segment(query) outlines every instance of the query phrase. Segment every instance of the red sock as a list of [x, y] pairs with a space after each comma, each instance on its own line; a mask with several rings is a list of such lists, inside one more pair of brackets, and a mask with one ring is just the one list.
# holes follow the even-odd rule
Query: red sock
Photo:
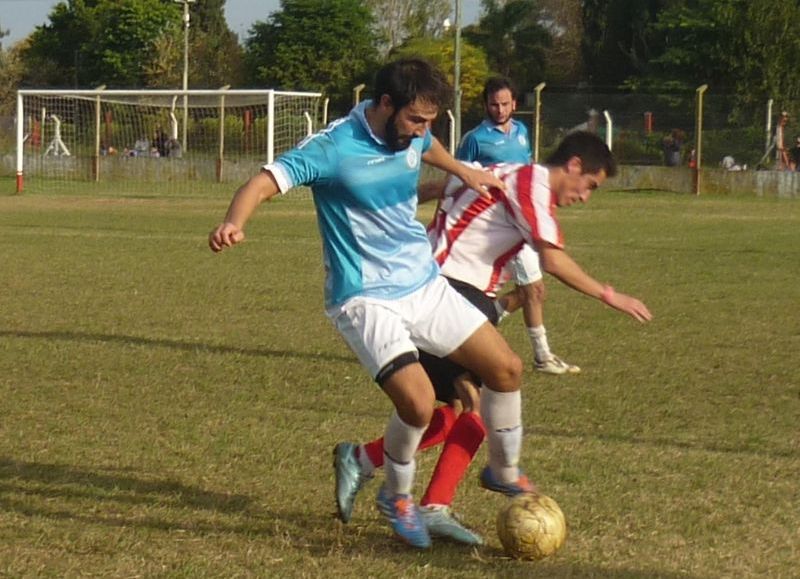
[[443, 451], [437, 463], [426, 493], [419, 505], [437, 504], [448, 505], [452, 503], [457, 487], [486, 435], [486, 431], [480, 416], [474, 412], [464, 412], [459, 416], [445, 442]]
[[[435, 408], [430, 424], [424, 434], [419, 446], [418, 451], [440, 443], [445, 440], [456, 421], [456, 414], [451, 406], [446, 405]], [[377, 468], [381, 467], [384, 461], [383, 452], [383, 437], [363, 445], [365, 451], [371, 463]], [[360, 457], [360, 448], [357, 452], [357, 456]]]

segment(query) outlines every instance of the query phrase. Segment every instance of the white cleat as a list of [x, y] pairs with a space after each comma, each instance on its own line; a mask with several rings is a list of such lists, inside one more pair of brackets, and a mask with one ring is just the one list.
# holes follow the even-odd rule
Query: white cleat
[[567, 363], [555, 355], [551, 355], [551, 357], [543, 361], [535, 361], [534, 366], [536, 370], [541, 372], [555, 375], [570, 374], [577, 374], [581, 372], [581, 367]]

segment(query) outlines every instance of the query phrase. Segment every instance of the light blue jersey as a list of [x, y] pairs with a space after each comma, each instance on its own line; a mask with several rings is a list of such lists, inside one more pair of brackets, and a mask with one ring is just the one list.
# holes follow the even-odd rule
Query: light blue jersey
[[520, 163], [527, 164], [531, 162], [531, 149], [528, 131], [524, 124], [512, 119], [510, 130], [506, 133], [491, 121], [487, 119], [464, 135], [456, 153], [456, 158], [463, 161], [476, 161], [485, 166], [498, 163]]
[[324, 130], [307, 138], [264, 168], [273, 174], [282, 193], [298, 185], [310, 185], [317, 210], [318, 225], [321, 233], [326, 271], [325, 296], [326, 307], [340, 304], [355, 296], [395, 299], [410, 294], [438, 276], [438, 267], [433, 259], [425, 228], [416, 218], [418, 184], [422, 154], [430, 148], [433, 138], [428, 131], [423, 138], [413, 138], [408, 149], [396, 153], [371, 131], [364, 113], [372, 101], [365, 101], [352, 110], [349, 116], [333, 122]]

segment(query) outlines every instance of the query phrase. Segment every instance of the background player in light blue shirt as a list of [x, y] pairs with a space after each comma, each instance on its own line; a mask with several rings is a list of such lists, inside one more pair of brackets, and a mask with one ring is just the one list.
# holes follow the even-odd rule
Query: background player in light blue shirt
[[[485, 84], [483, 94], [486, 117], [480, 124], [465, 134], [456, 153], [457, 159], [465, 161], [476, 161], [485, 166], [501, 163], [531, 163], [531, 149], [528, 131], [524, 124], [513, 118], [516, 107], [516, 92], [510, 80], [503, 77], [491, 77]], [[522, 306], [524, 320], [534, 354], [534, 366], [537, 370], [551, 374], [579, 373], [581, 368], [566, 362], [551, 352], [544, 325], [543, 306], [545, 288], [539, 263], [539, 256], [526, 244], [513, 261], [514, 276], [517, 287], [516, 291], [500, 297], [496, 302], [501, 318]]]
[[483, 95], [486, 117], [482, 122], [464, 135], [456, 153], [457, 160], [476, 161], [485, 166], [500, 163], [519, 163], [526, 164], [531, 162], [531, 150], [529, 133], [525, 125], [512, 117], [516, 107], [516, 98], [514, 89], [510, 81], [502, 77], [492, 77], [485, 83]]
[[520, 477], [518, 465], [522, 437], [520, 384], [522, 363], [483, 314], [458, 293], [438, 273], [423, 226], [416, 219], [417, 188], [421, 160], [453, 174], [478, 190], [504, 186], [494, 175], [458, 163], [429, 132], [441, 106], [449, 103], [451, 91], [442, 73], [420, 59], [405, 59], [385, 65], [376, 76], [373, 98], [265, 167], [236, 192], [223, 222], [209, 234], [209, 246], [215, 253], [244, 240], [243, 227], [259, 204], [298, 185], [311, 185], [316, 205], [326, 267], [325, 299], [327, 315], [361, 362], [393, 402], [395, 409], [386, 428], [384, 445], [386, 480], [378, 495], [378, 506], [402, 540], [417, 548], [428, 548], [431, 539], [410, 496], [415, 470], [414, 455], [433, 413], [435, 397], [431, 382], [418, 360], [418, 349], [450, 359], [480, 376], [486, 385], [482, 393], [482, 405], [489, 443], [489, 468], [496, 479], [513, 485]]

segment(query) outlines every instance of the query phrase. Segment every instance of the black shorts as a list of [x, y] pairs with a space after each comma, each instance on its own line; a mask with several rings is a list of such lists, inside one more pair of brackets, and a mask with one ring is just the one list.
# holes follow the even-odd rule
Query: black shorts
[[[460, 375], [469, 371], [461, 366], [445, 358], [440, 358], [423, 351], [419, 351], [419, 360], [433, 384], [437, 400], [448, 403], [457, 398], [457, 393], [453, 385], [454, 379]], [[480, 290], [471, 285], [454, 279], [446, 278], [450, 285], [482, 312], [493, 325], [497, 325], [498, 318], [493, 299]]]

